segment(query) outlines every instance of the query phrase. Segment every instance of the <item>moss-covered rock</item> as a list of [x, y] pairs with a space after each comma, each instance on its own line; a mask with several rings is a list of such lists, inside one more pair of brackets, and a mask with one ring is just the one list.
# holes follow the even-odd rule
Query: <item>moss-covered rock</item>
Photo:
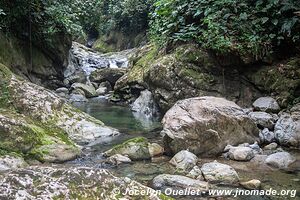
[[[0, 149], [9, 153], [10, 154], [13, 152], [26, 158], [31, 158], [36, 159], [43, 162], [61, 162], [73, 159], [80, 155], [80, 151], [79, 147], [72, 142], [65, 131], [57, 127], [41, 123], [33, 120], [23, 115], [11, 110], [6, 110], [0, 109]], [[55, 148], [48, 148], [51, 146], [55, 146]]]
[[286, 107], [291, 104], [296, 103], [300, 100], [299, 96], [300, 96], [300, 57], [295, 57], [285, 61], [269, 66], [264, 66], [259, 68], [251, 74], [248, 74], [248, 78], [261, 90], [266, 93], [271, 94], [276, 97], [276, 101], [277, 100], [281, 107]]
[[223, 96], [235, 101], [242, 105], [250, 105], [255, 98], [259, 96], [259, 92], [251, 85], [241, 79], [241, 74], [238, 70], [222, 68], [216, 60], [206, 51], [193, 44], [186, 44], [178, 47], [168, 53], [161, 52], [155, 46], [149, 45], [144, 47], [139, 50], [136, 56], [132, 58], [132, 66], [127, 74], [120, 79], [116, 85], [116, 91], [122, 98], [136, 90], [138, 84], [151, 90], [162, 111], [166, 111], [178, 100], [192, 97], [209, 95], [212, 96]]
[[105, 152], [105, 156], [109, 156], [107, 157], [117, 154], [125, 155], [127, 156], [132, 160], [137, 160], [150, 159], [151, 157], [148, 146], [148, 141], [146, 138], [142, 137], [138, 137], [126, 141], [123, 143], [115, 146], [111, 149]]
[[92, 47], [94, 49], [102, 53], [115, 52], [123, 50], [140, 46], [140, 44], [146, 41], [146, 33], [144, 32], [139, 33], [125, 34], [119, 31], [112, 31], [107, 34], [103, 35], [102, 35], [95, 41]]
[[8, 67], [16, 74], [37, 84], [45, 86], [51, 88], [56, 88], [62, 84], [63, 78], [62, 76], [64, 68], [68, 65], [68, 60], [69, 50], [71, 46], [71, 40], [70, 36], [62, 33], [57, 34], [50, 38], [51, 42], [47, 42], [42, 40], [35, 40], [31, 46], [27, 40], [18, 38], [13, 35], [8, 35], [0, 32], [0, 63], [4, 64]]
[[280, 105], [284, 107], [290, 102], [294, 101], [299, 95], [299, 58], [292, 58], [280, 64], [269, 66], [246, 65], [240, 66], [236, 64], [240, 61], [234, 62], [235, 57], [231, 57], [232, 61], [225, 64], [220, 62], [221, 60], [212, 55], [207, 51], [194, 44], [186, 44], [177, 47], [166, 53], [152, 45], [148, 45], [141, 48], [137, 51], [136, 55], [131, 58], [131, 67], [128, 72], [116, 83], [115, 94], [119, 95], [119, 99], [130, 102], [132, 98], [138, 96], [140, 91], [146, 88], [152, 92], [162, 111], [166, 111], [179, 100], [199, 96], [215, 96], [224, 97], [237, 103], [242, 106], [251, 106], [252, 102], [260, 96], [273, 94], [281, 101]]
[[88, 143], [100, 137], [108, 137], [120, 133], [113, 128], [107, 127], [100, 121], [72, 107], [54, 93], [39, 86], [22, 79], [11, 73], [8, 68], [0, 63], [0, 74], [1, 88], [0, 92], [1, 96], [0, 101], [0, 150], [1, 154], [9, 154], [14, 152], [25, 157], [37, 159], [41, 161], [52, 162], [60, 162], [73, 159], [80, 154], [80, 150], [74, 142], [81, 143]]

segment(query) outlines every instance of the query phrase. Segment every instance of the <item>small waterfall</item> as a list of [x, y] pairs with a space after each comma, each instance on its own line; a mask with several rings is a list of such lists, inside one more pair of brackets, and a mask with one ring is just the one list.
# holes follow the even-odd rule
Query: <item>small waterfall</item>
[[70, 51], [69, 61], [69, 65], [64, 73], [65, 79], [67, 79], [78, 74], [83, 73], [86, 78], [86, 84], [90, 84], [90, 76], [92, 72], [98, 69], [109, 68], [127, 68], [129, 63], [128, 56], [134, 50], [128, 50], [114, 53], [102, 54], [76, 42], [73, 42], [72, 47]]

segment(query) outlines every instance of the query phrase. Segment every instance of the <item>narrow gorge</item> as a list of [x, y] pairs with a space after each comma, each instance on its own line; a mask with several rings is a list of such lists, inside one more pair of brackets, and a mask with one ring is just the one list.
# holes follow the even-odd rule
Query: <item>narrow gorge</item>
[[[232, 7], [231, 3], [190, 0], [130, 2], [77, 1], [73, 0], [67, 3], [33, 1], [28, 9], [14, 15], [9, 11], [29, 4], [23, 0], [19, 2], [4, 1], [0, 6], [0, 200], [74, 200], [86, 199], [91, 200], [132, 199], [167, 200], [238, 199], [243, 200], [300, 199], [300, 47], [297, 39], [300, 32], [299, 5], [293, 1], [287, 11], [293, 11], [292, 17], [280, 7], [281, 16], [295, 18], [290, 28], [291, 39], [286, 35], [281, 39], [275, 35], [282, 43], [268, 47], [264, 37], [256, 41], [254, 35], [249, 42], [245, 18], [260, 23], [268, 23], [269, 18], [260, 18], [260, 6], [269, 11], [265, 15], [278, 11], [277, 4], [270, 3], [269, 7], [257, 1], [255, 10], [250, 12], [252, 3], [241, 4], [233, 0], [237, 6], [236, 10], [226, 14]], [[275, 31], [281, 33], [276, 25], [285, 20], [274, 14], [268, 37]], [[220, 32], [225, 29], [217, 11], [222, 11], [227, 21], [225, 38]], [[259, 45], [265, 45], [262, 51]], [[210, 13], [215, 9], [216, 15]], [[172, 25], [178, 22], [175, 29]], [[86, 7], [91, 13], [85, 12]]]

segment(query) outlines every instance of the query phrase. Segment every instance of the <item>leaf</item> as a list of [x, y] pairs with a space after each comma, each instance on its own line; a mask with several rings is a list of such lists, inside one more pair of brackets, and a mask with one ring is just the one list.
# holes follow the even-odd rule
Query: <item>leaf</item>
[[272, 19], [271, 23], [272, 22], [275, 26], [278, 24], [278, 19]]
[[268, 17], [265, 17], [261, 18], [262, 25], [263, 24], [264, 24], [270, 19]]
[[247, 20], [248, 18], [248, 17], [247, 13], [243, 12], [245, 13], [241, 13], [239, 17], [241, 20]]

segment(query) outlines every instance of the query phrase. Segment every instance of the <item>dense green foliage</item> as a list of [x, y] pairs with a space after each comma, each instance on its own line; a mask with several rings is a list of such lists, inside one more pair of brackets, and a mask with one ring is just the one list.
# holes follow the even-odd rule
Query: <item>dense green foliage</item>
[[138, 32], [147, 29], [148, 23], [148, 15], [152, 2], [147, 0], [67, 0], [63, 1], [57, 0], [3, 0], [0, 5], [0, 28], [5, 30], [22, 31], [28, 31], [30, 26], [29, 22], [34, 25], [34, 32], [46, 35], [55, 33], [64, 29], [75, 36], [82, 36], [83, 33], [93, 29], [103, 33], [115, 30], [121, 31], [125, 33]]
[[222, 53], [227, 52], [237, 52], [243, 54], [250, 54], [261, 57], [281, 44], [291, 44], [300, 42], [300, 0], [218, 0], [105, 0], [67, 0], [63, 1], [57, 0], [2, 0], [0, 6], [0, 28], [7, 30], [11, 29], [15, 32], [20, 32], [24, 35], [28, 35], [31, 28], [33, 33], [47, 37], [62, 30], [70, 33], [75, 37], [81, 36], [91, 30], [95, 30], [103, 35], [112, 31], [119, 31], [126, 34], [137, 33], [147, 30], [149, 22], [149, 12], [151, 17], [150, 32], [153, 40], [162, 45], [179, 42], [196, 42], [209, 49], [215, 50]]
[[273, 47], [285, 42], [291, 43], [300, 41], [300, 18], [297, 14], [300, 9], [300, 0], [270, 0], [266, 1], [260, 0], [174, 0], [159, 0], [156, 4], [155, 10], [152, 14], [151, 31], [153, 39], [161, 44], [182, 41], [184, 42], [193, 41], [197, 42], [207, 48], [215, 50], [219, 52], [236, 52], [248, 54], [250, 53], [259, 57], [270, 51]]

